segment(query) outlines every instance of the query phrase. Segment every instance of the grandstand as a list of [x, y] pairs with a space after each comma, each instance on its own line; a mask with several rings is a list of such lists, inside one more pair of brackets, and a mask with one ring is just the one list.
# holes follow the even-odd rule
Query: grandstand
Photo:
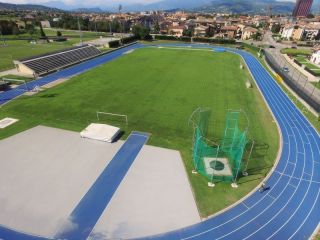
[[28, 75], [39, 76], [55, 71], [80, 62], [89, 59], [93, 58], [101, 54], [100, 50], [95, 47], [91, 45], [85, 45], [76, 47], [61, 51], [51, 53], [43, 55], [39, 55], [31, 58], [22, 59], [18, 61], [13, 61], [18, 71], [24, 73]]

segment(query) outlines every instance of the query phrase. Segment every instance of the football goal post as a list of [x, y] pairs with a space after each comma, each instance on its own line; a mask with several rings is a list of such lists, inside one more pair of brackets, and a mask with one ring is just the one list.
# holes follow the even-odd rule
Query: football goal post
[[115, 118], [122, 119], [123, 123], [124, 121], [127, 126], [128, 124], [128, 116], [123, 114], [118, 114], [114, 113], [106, 112], [97, 111], [96, 113], [97, 119], [98, 121], [102, 120], [103, 116], [107, 117], [108, 119], [112, 121], [113, 119], [113, 122]]

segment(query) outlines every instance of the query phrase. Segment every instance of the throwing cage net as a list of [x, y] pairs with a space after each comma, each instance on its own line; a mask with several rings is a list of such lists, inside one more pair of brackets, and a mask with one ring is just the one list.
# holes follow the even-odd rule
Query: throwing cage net
[[193, 137], [193, 162], [195, 170], [204, 176], [205, 176], [213, 183], [214, 181], [235, 182], [241, 168], [242, 158], [248, 141], [247, 138], [247, 129], [243, 131], [240, 130], [238, 124], [241, 111], [228, 111], [227, 113], [223, 135], [221, 141], [217, 143], [210, 141], [208, 137], [208, 127], [211, 114], [211, 110], [209, 109], [198, 108], [192, 115], [190, 118], [190, 122], [192, 123], [194, 132]]

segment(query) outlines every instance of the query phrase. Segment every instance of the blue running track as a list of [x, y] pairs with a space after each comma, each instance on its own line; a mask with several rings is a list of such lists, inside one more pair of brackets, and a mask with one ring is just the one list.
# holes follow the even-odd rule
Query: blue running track
[[[277, 122], [280, 130], [283, 144], [279, 161], [266, 183], [271, 186], [271, 190], [261, 193], [255, 192], [232, 208], [214, 217], [195, 225], [171, 232], [149, 237], [151, 239], [260, 239], [308, 239], [313, 233], [320, 221], [320, 136], [299, 110], [295, 106], [255, 57], [244, 51], [232, 49], [225, 50], [238, 54], [244, 59], [262, 94]], [[92, 218], [89, 210], [89, 221], [85, 223], [85, 216], [81, 215], [75, 208], [74, 214], [82, 226], [92, 226], [99, 213], [94, 213]], [[39, 239], [21, 234], [18, 238], [10, 237], [15, 235], [6, 235], [6, 231], [11, 231], [0, 227], [0, 238], [11, 239]], [[184, 46], [202, 48], [214, 47], [201, 44], [163, 44], [160, 46]], [[114, 56], [104, 60], [109, 61], [127, 51], [122, 49], [117, 52], [110, 53]], [[140, 44], [128, 47], [132, 49], [144, 46]], [[82, 62], [84, 69], [92, 68], [94, 64], [87, 66]], [[109, 183], [113, 186], [120, 184], [119, 180]], [[74, 66], [76, 71], [81, 72], [78, 67]], [[78, 235], [80, 239], [86, 235]], [[78, 206], [83, 205], [83, 199]], [[82, 210], [88, 210], [86, 206]], [[12, 231], [11, 234], [19, 234]]]

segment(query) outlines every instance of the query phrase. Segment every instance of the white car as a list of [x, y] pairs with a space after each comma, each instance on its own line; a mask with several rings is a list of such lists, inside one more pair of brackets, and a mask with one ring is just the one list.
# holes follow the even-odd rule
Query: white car
[[283, 67], [282, 70], [284, 72], [289, 72], [289, 68], [287, 67]]

